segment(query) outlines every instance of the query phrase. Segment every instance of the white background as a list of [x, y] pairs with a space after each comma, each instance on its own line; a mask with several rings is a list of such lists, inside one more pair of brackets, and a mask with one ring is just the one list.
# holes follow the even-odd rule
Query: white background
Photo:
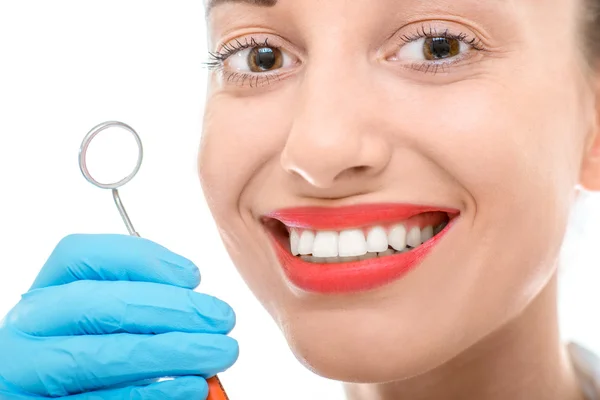
[[[127, 233], [108, 192], [94, 187], [83, 179], [76, 161], [81, 138], [95, 125], [106, 120], [122, 120], [138, 131], [144, 143], [144, 163], [138, 176], [120, 192], [136, 229], [145, 236], [195, 261], [200, 266], [204, 280], [199, 289], [230, 302], [238, 314], [238, 324], [232, 335], [240, 341], [241, 357], [235, 367], [220, 375], [232, 399], [342, 399], [340, 385], [312, 375], [294, 359], [277, 328], [244, 285], [225, 252], [202, 196], [196, 172], [196, 154], [200, 136], [206, 84], [206, 44], [204, 13], [201, 0], [156, 1], [146, 0], [95, 1], [73, 0], [0, 0], [0, 302], [0, 318], [13, 306], [26, 291], [57, 242], [69, 233]], [[597, 307], [600, 303], [600, 256], [596, 253], [600, 243], [600, 199], [594, 194], [575, 211], [564, 253], [561, 306], [563, 334], [600, 353], [600, 318]]]

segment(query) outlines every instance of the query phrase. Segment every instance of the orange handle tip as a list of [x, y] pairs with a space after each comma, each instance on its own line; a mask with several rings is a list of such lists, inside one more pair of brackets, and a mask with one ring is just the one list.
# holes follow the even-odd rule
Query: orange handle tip
[[214, 377], [207, 379], [208, 386], [209, 392], [207, 400], [230, 400], [226, 393], [218, 377], [214, 375]]

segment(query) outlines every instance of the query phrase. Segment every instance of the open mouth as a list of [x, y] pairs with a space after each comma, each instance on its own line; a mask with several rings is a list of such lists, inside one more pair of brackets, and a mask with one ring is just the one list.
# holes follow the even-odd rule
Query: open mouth
[[294, 256], [308, 263], [324, 264], [343, 263], [367, 260], [374, 258], [391, 256], [396, 254], [410, 252], [426, 243], [441, 232], [456, 215], [451, 215], [445, 212], [437, 211], [418, 214], [406, 220], [401, 221], [387, 222], [341, 230], [328, 229], [324, 230], [316, 230], [289, 226], [279, 220], [271, 218], [265, 218], [263, 222], [274, 238]]
[[403, 204], [367, 204], [334, 208], [322, 207], [306, 207], [278, 210], [263, 216], [262, 220], [288, 281], [297, 287], [309, 292], [336, 293], [370, 290], [400, 278], [419, 265], [449, 231], [459, 218], [460, 211], [455, 209]]

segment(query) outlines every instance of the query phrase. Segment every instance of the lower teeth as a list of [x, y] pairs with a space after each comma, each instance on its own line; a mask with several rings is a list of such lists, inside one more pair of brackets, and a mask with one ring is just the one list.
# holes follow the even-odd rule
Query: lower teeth
[[326, 264], [333, 263], [342, 263], [358, 261], [380, 257], [390, 256], [391, 255], [408, 252], [414, 248], [411, 247], [407, 247], [402, 251], [397, 251], [391, 248], [384, 252], [374, 253], [367, 253], [366, 255], [353, 257], [317, 257], [305, 255], [299, 257], [304, 261], [314, 263], [322, 263]]

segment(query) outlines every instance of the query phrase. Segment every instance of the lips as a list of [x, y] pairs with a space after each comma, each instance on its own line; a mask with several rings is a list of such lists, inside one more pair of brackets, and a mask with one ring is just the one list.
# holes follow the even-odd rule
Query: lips
[[[399, 279], [418, 266], [455, 224], [461, 211], [456, 209], [433, 206], [402, 204], [364, 204], [337, 208], [329, 207], [306, 207], [282, 209], [265, 214], [263, 220], [286, 278], [295, 286], [309, 292], [326, 293], [343, 293], [370, 290], [390, 283]], [[334, 231], [378, 225], [383, 225], [406, 220], [427, 213], [439, 212], [447, 214], [449, 221], [443, 230], [412, 250], [392, 255], [356, 261], [337, 263], [320, 263], [308, 262], [291, 254], [289, 240], [286, 233], [292, 228], [319, 231], [325, 230]]]

